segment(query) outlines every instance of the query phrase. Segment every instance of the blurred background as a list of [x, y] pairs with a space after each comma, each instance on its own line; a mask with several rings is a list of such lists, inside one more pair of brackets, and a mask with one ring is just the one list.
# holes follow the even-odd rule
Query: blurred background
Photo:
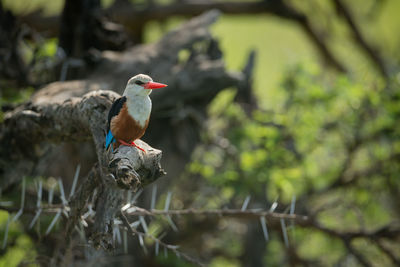
[[[269, 237], [267, 242], [258, 217], [182, 216], [172, 218], [179, 231], [174, 231], [164, 218], [148, 220], [149, 231], [169, 243], [178, 245], [181, 250], [209, 266], [400, 266], [400, 69], [400, 2], [396, 0], [217, 0], [51, 0], [2, 0], [0, 5], [0, 122], [9, 111], [33, 98], [45, 95], [64, 98], [82, 95], [89, 90], [106, 89], [122, 93], [127, 80], [139, 72], [149, 73], [157, 81], [169, 84], [167, 93], [154, 94], [152, 119], [143, 140], [164, 152], [162, 166], [168, 174], [146, 188], [138, 198], [141, 207], [149, 208], [153, 189], [157, 186], [157, 208], [163, 209], [168, 192], [172, 192], [171, 209], [197, 208], [202, 209], [240, 209], [245, 199], [249, 200], [248, 209], [276, 207], [275, 212], [286, 213], [295, 202], [295, 214], [309, 216], [307, 223], [297, 224], [286, 221], [287, 232], [278, 220], [267, 221]], [[1, 250], [0, 266], [76, 266], [90, 264], [105, 266], [196, 266], [173, 253], [155, 255], [154, 242], [145, 239], [146, 250], [141, 247], [136, 237], [129, 238], [129, 251], [116, 241], [113, 252], [96, 251], [77, 237], [73, 247], [63, 247], [63, 220], [59, 221], [50, 235], [43, 234], [53, 218], [42, 214], [36, 227], [28, 229], [32, 216], [26, 216], [8, 225], [9, 211], [0, 211], [0, 240], [4, 240], [5, 230], [9, 228], [7, 246]], [[92, 142], [50, 144], [47, 156], [41, 158], [27, 178], [27, 197], [36, 195], [35, 181], [42, 180], [46, 190], [61, 176], [69, 192], [77, 165], [81, 165], [81, 176], [85, 175], [96, 160]], [[212, 9], [219, 9], [221, 14], [216, 22], [190, 34], [200, 36], [184, 44], [184, 26], [190, 19]], [[19, 203], [21, 184], [4, 186], [1, 201]], [[141, 57], [145, 58], [131, 68], [129, 64]], [[181, 35], [173, 35], [176, 27], [181, 27]], [[86, 87], [74, 81], [88, 82]]]

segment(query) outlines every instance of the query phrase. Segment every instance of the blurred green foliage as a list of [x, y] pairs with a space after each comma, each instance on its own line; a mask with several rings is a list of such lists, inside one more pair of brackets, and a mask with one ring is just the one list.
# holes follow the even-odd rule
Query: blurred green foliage
[[[17, 213], [11, 213], [1, 210], [0, 213], [0, 239], [1, 245], [3, 245], [5, 232], [7, 226], [8, 220], [10, 220], [9, 224], [6, 249], [0, 249], [0, 267], [23, 266], [40, 266], [38, 254], [39, 246], [34, 244], [35, 240], [40, 240], [43, 238], [44, 234], [54, 218], [54, 214], [42, 214], [37, 220], [33, 228], [27, 231], [28, 226], [33, 219], [33, 215], [29, 215], [28, 211], [16, 221], [12, 222], [12, 219]], [[51, 186], [54, 189], [54, 194], [60, 195], [59, 188], [54, 185], [57, 183], [53, 177], [46, 179], [39, 177], [25, 177], [26, 185], [26, 191], [33, 190], [31, 189], [38, 190], [38, 181], [42, 180], [44, 189], [49, 190]], [[19, 185], [17, 190], [12, 191], [12, 193], [7, 194], [7, 197], [2, 197], [2, 202], [11, 202], [13, 207], [20, 207], [22, 185]], [[52, 232], [59, 232], [61, 229], [59, 219], [52, 228]], [[43, 198], [41, 204], [42, 205], [48, 204]], [[25, 207], [28, 205], [25, 201]]]
[[[22, 262], [26, 266], [40, 266], [35, 263], [35, 259], [37, 254], [33, 243], [31, 239], [28, 235], [23, 233], [23, 229], [22, 225], [18, 222], [14, 222], [9, 224], [8, 240], [12, 240], [9, 245], [6, 251], [2, 251], [3, 253], [0, 258], [0, 267], [19, 266]], [[0, 227], [2, 230], [0, 235], [0, 239], [3, 243], [4, 237], [4, 230], [6, 226], [8, 218], [10, 215], [6, 212], [0, 210]]]
[[24, 102], [28, 100], [34, 91], [34, 88], [30, 87], [22, 89], [15, 90], [17, 89], [14, 88], [3, 88], [0, 92], [0, 123], [3, 122], [3, 112], [1, 108], [5, 105], [16, 105]]
[[[211, 186], [220, 188], [222, 192], [230, 192], [226, 198], [224, 193], [217, 196], [224, 203], [240, 203], [247, 194], [256, 199], [263, 199], [264, 194], [269, 203], [279, 197], [281, 203], [289, 203], [293, 195], [304, 200], [310, 197], [306, 202], [308, 212], [328, 205], [318, 216], [319, 221], [325, 226], [341, 231], [356, 231], [360, 229], [376, 229], [390, 223], [396, 216], [396, 207], [387, 204], [396, 200], [396, 191], [390, 195], [390, 187], [400, 188], [399, 174], [400, 162], [399, 140], [400, 128], [398, 121], [400, 117], [400, 82], [396, 77], [386, 83], [379, 79], [369, 84], [359, 82], [344, 75], [334, 77], [327, 75], [316, 65], [297, 65], [287, 71], [279, 89], [284, 93], [284, 101], [274, 110], [255, 110], [251, 115], [247, 115], [240, 105], [233, 101], [234, 92], [230, 90], [220, 93], [210, 108], [209, 128], [203, 136], [205, 145], [198, 147], [189, 166], [187, 180], [191, 177], [203, 177]], [[344, 256], [345, 250], [342, 243], [336, 239], [316, 231], [297, 228], [294, 239], [302, 256], [312, 260], [318, 260], [325, 266], [330, 266]], [[374, 249], [368, 260], [377, 264], [388, 262], [388, 258], [383, 255], [381, 251]], [[268, 247], [268, 263], [281, 261], [285, 258], [278, 253], [270, 253], [274, 248], [273, 241]], [[324, 191], [337, 181], [352, 181], [353, 186], [338, 187], [337, 190]], [[215, 199], [209, 201], [208, 207], [213, 207]], [[321, 257], [329, 252], [329, 257]]]

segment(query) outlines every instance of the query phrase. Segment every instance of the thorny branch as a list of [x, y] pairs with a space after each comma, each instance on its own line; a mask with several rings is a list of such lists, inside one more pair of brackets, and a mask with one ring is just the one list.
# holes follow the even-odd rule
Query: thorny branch
[[[41, 155], [25, 154], [33, 147], [44, 142], [56, 142], [68, 140], [80, 141], [93, 137], [98, 158], [98, 165], [94, 166], [78, 191], [69, 203], [71, 210], [71, 218], [68, 222], [67, 233], [71, 231], [85, 204], [87, 199], [95, 188], [99, 191], [97, 202], [97, 209], [96, 222], [92, 229], [95, 234], [92, 238], [95, 244], [107, 247], [108, 225], [118, 209], [120, 190], [117, 186], [135, 191], [144, 184], [154, 181], [164, 173], [160, 166], [161, 152], [139, 141], [147, 153], [143, 153], [131, 147], [123, 147], [110, 155], [105, 152], [104, 145], [104, 134], [108, 109], [117, 94], [110, 91], [94, 91], [80, 98], [73, 98], [61, 103], [42, 103], [28, 104], [6, 115], [5, 126], [1, 140], [15, 145], [9, 148], [13, 150], [12, 156], [18, 155], [28, 161]], [[2, 165], [3, 177], [11, 176], [11, 179], [2, 179], [2, 187], [20, 180], [18, 165], [22, 161], [11, 162], [4, 161]], [[2, 157], [3, 161], [8, 157]]]
[[245, 210], [237, 209], [217, 209], [213, 210], [203, 209], [192, 209], [172, 210], [158, 210], [154, 209], [150, 210], [144, 209], [133, 205], [127, 215], [147, 216], [170, 215], [196, 215], [219, 216], [234, 217], [238, 218], [257, 219], [260, 217], [264, 217], [272, 219], [288, 219], [293, 220], [297, 222], [307, 221], [308, 217], [306, 216], [273, 212], [267, 210], [257, 209], [249, 209]]
[[130, 231], [132, 235], [138, 235], [141, 240], [141, 246], [144, 239], [142, 238], [147, 237], [154, 241], [156, 245], [156, 254], [157, 256], [158, 252], [157, 246], [161, 246], [165, 248], [166, 249], [173, 251], [177, 256], [181, 256], [186, 260], [199, 266], [206, 266], [198, 260], [178, 250], [179, 247], [175, 245], [168, 244], [159, 239], [152, 235], [147, 233], [138, 231], [136, 228], [132, 227], [123, 211], [122, 213], [121, 211], [120, 216], [120, 217], [125, 227]]
[[[360, 263], [365, 266], [369, 266], [369, 263], [361, 253], [357, 251], [352, 242], [354, 239], [363, 238], [373, 241], [379, 242], [378, 248], [390, 258], [394, 264], [398, 261], [391, 251], [385, 248], [380, 242], [383, 239], [396, 240], [400, 237], [400, 228], [394, 224], [390, 224], [378, 229], [371, 231], [359, 230], [361, 231], [340, 231], [325, 227], [318, 222], [315, 218], [315, 213], [311, 216], [305, 216], [294, 214], [295, 201], [294, 197], [290, 206], [286, 210], [290, 213], [282, 212], [284, 213], [275, 212], [277, 205], [275, 201], [269, 210], [255, 209], [246, 209], [248, 201], [246, 201], [241, 209], [218, 209], [214, 210], [200, 209], [195, 209], [169, 210], [170, 197], [167, 197], [165, 208], [164, 210], [158, 210], [153, 208], [148, 210], [134, 205], [135, 199], [131, 200], [116, 212], [116, 217], [121, 219], [123, 224], [133, 235], [137, 235], [142, 246], [144, 246], [143, 239], [145, 237], [152, 239], [155, 243], [156, 249], [156, 254], [158, 254], [158, 245], [172, 251], [176, 254], [181, 256], [187, 260], [196, 264], [202, 266], [202, 263], [195, 259], [178, 250], [178, 246], [171, 245], [164, 242], [148, 233], [144, 225], [145, 232], [138, 231], [134, 225], [143, 224], [142, 220], [147, 216], [152, 217], [159, 216], [171, 219], [170, 216], [187, 216], [198, 215], [215, 216], [219, 217], [223, 216], [251, 220], [260, 219], [261, 224], [266, 241], [268, 241], [268, 232], [266, 222], [267, 218], [269, 222], [268, 227], [276, 230], [280, 228], [283, 234], [288, 251], [294, 257], [296, 257], [295, 253], [289, 244], [286, 224], [285, 220], [291, 221], [300, 227], [315, 229], [336, 238], [340, 239], [344, 244], [352, 255], [357, 258]], [[69, 206], [62, 204], [49, 204], [35, 208], [29, 207], [24, 208], [24, 212], [33, 214], [38, 212], [39, 208], [42, 213], [52, 214], [56, 214], [55, 220], [60, 213], [70, 210]], [[85, 221], [94, 216], [90, 206], [86, 214], [76, 219], [88, 227]], [[0, 205], [0, 210], [5, 210], [9, 212], [16, 212], [18, 209], [8, 206]], [[128, 219], [136, 216], [141, 219], [131, 224]], [[93, 221], [93, 218], [89, 220]]]

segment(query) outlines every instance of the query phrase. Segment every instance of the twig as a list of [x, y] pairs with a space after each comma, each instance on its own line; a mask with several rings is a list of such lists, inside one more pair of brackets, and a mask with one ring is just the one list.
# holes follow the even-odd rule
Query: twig
[[348, 250], [358, 261], [361, 265], [365, 267], [369, 267], [372, 266], [362, 254], [358, 251], [351, 245], [350, 241], [346, 241], [345, 244]]
[[384, 246], [380, 240], [374, 240], [378, 248], [389, 257], [394, 265], [395, 266], [400, 266], [400, 259], [395, 256], [389, 249]]
[[371, 60], [382, 75], [387, 78], [388, 75], [384, 61], [379, 55], [377, 49], [371, 46], [362, 35], [361, 31], [357, 26], [349, 10], [341, 0], [333, 0], [333, 1], [338, 12], [342, 15], [350, 29], [351, 30], [357, 45], [358, 45]]

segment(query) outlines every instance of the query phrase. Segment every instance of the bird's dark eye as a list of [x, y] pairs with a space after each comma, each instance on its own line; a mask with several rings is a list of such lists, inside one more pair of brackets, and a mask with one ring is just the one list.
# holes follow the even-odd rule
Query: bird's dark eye
[[138, 80], [134, 82], [136, 83], [134, 84], [141, 85], [145, 84], [145, 83], [139, 80]]

